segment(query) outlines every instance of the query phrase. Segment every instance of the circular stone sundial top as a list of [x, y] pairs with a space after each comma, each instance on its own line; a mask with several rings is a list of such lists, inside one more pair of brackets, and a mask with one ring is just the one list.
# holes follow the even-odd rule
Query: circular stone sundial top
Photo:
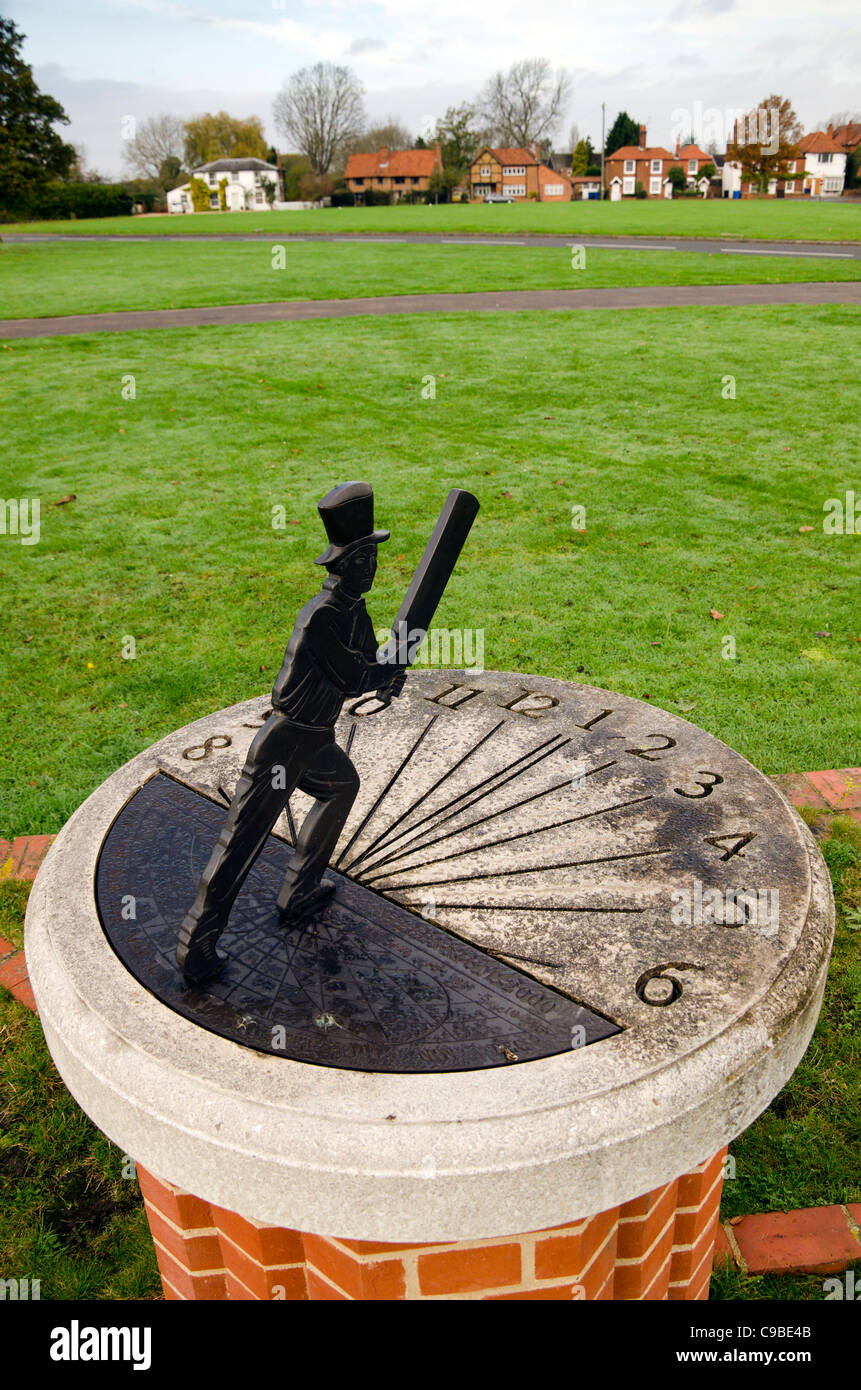
[[[248, 1106], [275, 1107], [281, 1117], [281, 1157], [267, 1138], [257, 1158], [289, 1168], [292, 1197], [257, 1197], [257, 1218], [314, 1222], [315, 1195], [298, 1198], [297, 1175], [335, 1167], [348, 1209], [329, 1228], [364, 1239], [392, 1230], [376, 1208], [358, 1213], [348, 1194], [372, 1169], [407, 1237], [462, 1238], [471, 1218], [509, 1230], [529, 1172], [529, 1228], [575, 1209], [584, 1215], [644, 1190], [710, 1155], [748, 1124], [792, 1073], [816, 1023], [833, 927], [828, 875], [807, 829], [773, 784], [732, 749], [676, 715], [604, 690], [515, 673], [411, 673], [402, 696], [384, 709], [373, 696], [346, 702], [334, 733], [358, 769], [362, 785], [329, 869], [337, 893], [303, 929], [281, 929], [274, 907], [294, 833], [311, 802], [298, 791], [244, 885], [221, 943], [231, 959], [224, 977], [200, 988], [186, 986], [173, 960], [176, 933], [215, 840], [250, 743], [270, 708], [262, 698], [222, 711], [163, 739], [106, 781], [60, 833], [40, 874], [28, 920], [28, 954], [49, 1041], [69, 1086], [101, 1126], [146, 1162], [134, 1108], [172, 1110], [191, 1086], [201, 1116], [199, 1142], [176, 1141], [171, 1172], [161, 1149], [155, 1171], [189, 1185], [191, 1155], [228, 1113], [248, 1141]], [[106, 1101], [88, 1047], [61, 1009], [72, 995], [89, 1011], [80, 1026], [148, 1059], [126, 1102]], [[431, 1152], [434, 1173], [448, 1172], [446, 1211], [461, 1210], [456, 1227], [415, 1200]], [[210, 1189], [240, 1210], [223, 1155]], [[493, 1175], [485, 1201], [472, 1182]], [[179, 1114], [159, 1122], [175, 1139]], [[232, 1098], [212, 1110], [212, 1087]], [[503, 1189], [508, 1211], [490, 1215]]]

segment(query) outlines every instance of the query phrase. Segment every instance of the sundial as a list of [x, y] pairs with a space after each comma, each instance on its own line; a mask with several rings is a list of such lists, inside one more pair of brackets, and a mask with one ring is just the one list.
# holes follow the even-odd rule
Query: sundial
[[351, 482], [320, 502], [330, 544], [317, 561], [329, 572], [318, 596], [301, 610], [273, 691], [208, 715], [160, 740], [110, 776], [74, 814], [51, 847], [31, 895], [27, 918], [27, 959], [47, 1042], [69, 1088], [104, 1132], [163, 1178], [257, 1220], [360, 1239], [444, 1241], [545, 1228], [640, 1195], [714, 1154], [764, 1109], [798, 1064], [818, 1019], [834, 925], [829, 874], [807, 827], [771, 781], [727, 745], [679, 716], [618, 693], [531, 673], [418, 667], [401, 645], [428, 628], [478, 507], [468, 494], [451, 493], [381, 656], [363, 603], [386, 532], [375, 531], [370, 487]]
[[[312, 921], [285, 932], [274, 905], [292, 839], [312, 800], [298, 791], [250, 875], [234, 910], [242, 925], [223, 939], [232, 959], [225, 976], [198, 989], [185, 987], [171, 957], [179, 923], [221, 824], [251, 738], [270, 715], [268, 699], [255, 700], [211, 718], [205, 739], [190, 733], [158, 747], [154, 770], [123, 807], [104, 840], [96, 879], [100, 918], [113, 947], [130, 970], [167, 1005], [237, 1043], [311, 1062], [363, 1070], [430, 1071], [519, 1064], [632, 1030], [665, 1031], [669, 1050], [745, 1006], [753, 976], [759, 989], [781, 972], [797, 941], [809, 893], [807, 855], [794, 815], [767, 779], [727, 746], [684, 720], [633, 699], [585, 686], [509, 673], [469, 673], [413, 672], [400, 699], [384, 708], [374, 696], [346, 702], [335, 732], [359, 771], [361, 788], [329, 866], [336, 891]], [[135, 900], [135, 919], [122, 914], [129, 895]]]

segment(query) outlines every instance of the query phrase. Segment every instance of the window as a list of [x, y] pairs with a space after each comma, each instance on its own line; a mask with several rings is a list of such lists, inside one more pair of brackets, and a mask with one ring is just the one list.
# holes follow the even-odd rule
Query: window
[[828, 163], [832, 161], [833, 157], [832, 153], [821, 153], [819, 156], [820, 162], [824, 163]]
[[633, 195], [635, 191], [635, 179], [632, 177], [625, 177], [623, 180], [623, 195]]
[[791, 180], [786, 183], [785, 190], [787, 194], [795, 194], [795, 181]]
[[660, 175], [662, 171], [662, 161], [659, 159], [653, 159], [651, 162], [651, 173], [654, 174]]
[[768, 181], [768, 186], [767, 190], [768, 196], [774, 196], [776, 192], [777, 182], [774, 178]]
[[255, 192], [255, 201], [256, 205], [263, 205], [264, 201], [264, 194], [262, 190], [258, 188]]
[[508, 166], [503, 168], [503, 176], [525, 176], [526, 171], [525, 166]]
[[635, 161], [626, 159], [624, 162], [624, 174], [635, 174]]
[[515, 197], [526, 197], [526, 187], [525, 183], [512, 184], [503, 184], [502, 191], [504, 195]]
[[698, 165], [696, 158], [688, 160], [688, 173], [696, 175], [697, 171]]
[[396, 176], [393, 180], [395, 184], [400, 185], [404, 184], [404, 178]]
[[363, 187], [365, 182], [364, 178], [356, 178], [351, 181], [358, 187]]
[[558, 184], [546, 184], [543, 190], [545, 195], [549, 197], [556, 196], [563, 196], [564, 192], [564, 185], [560, 183]]
[[826, 178], [824, 181], [824, 192], [842, 192], [842, 180], [838, 178]]
[[483, 165], [485, 166], [481, 166], [480, 173], [480, 177], [483, 179], [490, 179], [492, 176], [492, 170], [491, 166]]
[[652, 177], [650, 180], [650, 186], [649, 190], [651, 195], [659, 195], [661, 191], [661, 181], [660, 177]]

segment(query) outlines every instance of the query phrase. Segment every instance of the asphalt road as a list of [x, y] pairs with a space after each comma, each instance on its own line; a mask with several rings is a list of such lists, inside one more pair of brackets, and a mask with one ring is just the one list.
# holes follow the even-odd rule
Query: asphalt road
[[570, 247], [574, 244], [589, 247], [638, 251], [692, 252], [709, 254], [778, 255], [806, 258], [861, 259], [861, 242], [809, 242], [765, 241], [730, 238], [677, 238], [576, 236], [536, 235], [531, 236], [497, 235], [408, 234], [370, 235], [361, 233], [334, 235], [296, 235], [278, 231], [240, 234], [193, 234], [85, 235], [42, 233], [9, 233], [0, 227], [1, 240], [8, 243], [43, 242], [88, 242], [95, 243], [128, 242], [233, 242], [262, 241], [270, 243], [285, 242], [340, 242], [541, 247]]
[[861, 305], [861, 282], [637, 287], [575, 290], [519, 291], [452, 294], [427, 294], [348, 299], [229, 305], [150, 311], [133, 311], [0, 321], [0, 339], [21, 339], [60, 335], [237, 324], [251, 324], [315, 319], [432, 313], [550, 310], [558, 311], [668, 307], [840, 304]]

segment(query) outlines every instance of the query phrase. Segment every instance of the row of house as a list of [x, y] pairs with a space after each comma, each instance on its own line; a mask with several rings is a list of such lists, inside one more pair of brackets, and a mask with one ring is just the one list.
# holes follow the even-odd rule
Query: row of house
[[[639, 126], [639, 144], [620, 148], [605, 160], [605, 185], [612, 201], [638, 196], [638, 187], [650, 199], [673, 196], [672, 168], [682, 168], [687, 186], [705, 197], [750, 197], [760, 190], [744, 179], [740, 164], [721, 155], [712, 156], [692, 142], [681, 147], [677, 140], [674, 154], [662, 146], [648, 146], [645, 125]], [[474, 156], [463, 192], [474, 202], [491, 198], [548, 202], [601, 197], [601, 179], [592, 175], [570, 176], [571, 155], [554, 156], [544, 164], [537, 141], [533, 147], [484, 147]], [[798, 144], [798, 157], [789, 164], [786, 178], [771, 180], [768, 196], [838, 198], [843, 191], [849, 154], [861, 147], [861, 123], [809, 133]], [[433, 175], [443, 169], [439, 142], [431, 149], [391, 150], [384, 146], [375, 152], [350, 155], [345, 170], [345, 182], [359, 204], [370, 194], [387, 194], [395, 203], [408, 195], [428, 193]], [[192, 172], [210, 187], [210, 208], [220, 207], [219, 189], [223, 186], [228, 211], [289, 206], [280, 201], [280, 169], [258, 158], [213, 160]], [[167, 194], [168, 212], [193, 212], [189, 182]], [[267, 198], [267, 185], [276, 189], [274, 203]]]

